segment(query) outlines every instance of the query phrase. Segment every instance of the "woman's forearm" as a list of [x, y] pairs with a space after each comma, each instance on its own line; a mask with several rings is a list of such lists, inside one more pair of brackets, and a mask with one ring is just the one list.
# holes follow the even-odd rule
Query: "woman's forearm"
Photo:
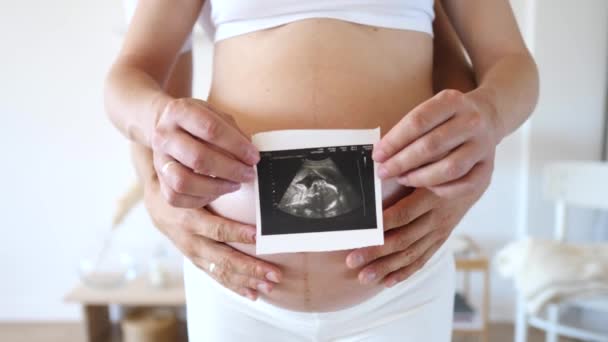
[[491, 118], [495, 121], [497, 132], [496, 143], [515, 130], [529, 117], [536, 104], [539, 90], [538, 71], [535, 63], [524, 42], [508, 0], [485, 1], [481, 0], [460, 1], [456, 0], [442, 0], [446, 14], [450, 18], [472, 61], [479, 87], [467, 95], [478, 105], [480, 112], [492, 114]]
[[471, 59], [479, 86], [471, 91], [445, 90], [413, 109], [375, 145], [373, 159], [379, 163], [378, 174], [384, 180], [395, 176], [401, 185], [418, 188], [428, 188], [441, 197], [456, 199], [488, 187], [494, 162], [496, 145], [507, 135], [521, 125], [532, 112], [538, 96], [538, 78], [536, 66], [520, 34], [508, 0], [487, 1], [483, 0], [442, 0], [445, 11]]
[[134, 167], [140, 183], [145, 185], [152, 181], [157, 181], [157, 176], [153, 167], [152, 158], [153, 158], [151, 149], [143, 145], [136, 143], [131, 143], [131, 155]]
[[179, 55], [164, 84], [160, 84], [155, 78], [140, 69], [125, 62], [115, 64], [110, 71], [106, 80], [105, 95], [105, 104], [109, 117], [117, 128], [127, 137], [133, 141], [146, 146], [150, 146], [151, 133], [155, 127], [158, 118], [170, 100], [174, 98], [191, 97], [192, 89], [192, 51]]
[[[192, 51], [181, 54], [172, 70], [168, 80], [163, 90], [163, 92], [172, 97], [179, 98], [188, 97], [192, 97], [192, 71], [193, 67], [192, 60]], [[146, 145], [139, 143], [137, 140], [132, 143], [131, 148], [133, 162], [139, 179], [144, 184], [149, 181], [157, 181], [157, 176], [154, 169], [152, 151]]]
[[116, 64], [112, 68], [107, 78], [105, 88], [105, 105], [108, 115], [115, 126], [130, 140], [150, 147], [151, 134], [162, 111], [171, 98], [157, 81], [147, 74], [135, 67], [124, 64]]
[[158, 120], [167, 105], [172, 99], [163, 89], [169, 82], [172, 71], [180, 57], [179, 53], [180, 49], [190, 33], [203, 5], [203, 1], [173, 1], [148, 0], [140, 1], [133, 14], [120, 52], [106, 79], [104, 92], [106, 111], [114, 125], [126, 136], [136, 142], [149, 146], [152, 134]]
[[469, 94], [480, 101], [477, 102], [485, 105], [484, 111], [495, 114], [499, 134], [498, 142], [518, 128], [531, 114], [536, 104], [539, 90], [538, 70], [531, 56], [527, 52], [503, 57], [482, 74], [479, 80], [479, 87]]

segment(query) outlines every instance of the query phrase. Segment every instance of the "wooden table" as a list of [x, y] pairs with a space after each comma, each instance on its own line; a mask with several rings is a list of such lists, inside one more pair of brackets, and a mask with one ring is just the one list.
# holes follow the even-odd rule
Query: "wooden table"
[[470, 279], [471, 273], [476, 272], [482, 273], [483, 279], [483, 292], [481, 302], [481, 308], [476, 308], [479, 309], [471, 323], [454, 322], [453, 328], [455, 333], [477, 334], [483, 342], [488, 342], [488, 327], [489, 317], [490, 295], [490, 283], [489, 276], [490, 264], [487, 257], [475, 243], [473, 247], [472, 253], [466, 256], [456, 256], [455, 261], [457, 271], [464, 274], [463, 294], [466, 298], [470, 298]]
[[[65, 297], [66, 302], [81, 303], [83, 310], [85, 334], [88, 342], [104, 342], [118, 340], [113, 334], [117, 333], [110, 321], [109, 310], [109, 305], [117, 305], [139, 307], [185, 307], [185, 294], [181, 275], [175, 275], [169, 287], [162, 289], [152, 287], [145, 276], [140, 277], [119, 288], [111, 289], [97, 289], [80, 284], [71, 290]], [[465, 296], [469, 296], [469, 272], [482, 272], [484, 276], [484, 291], [481, 311], [477, 320], [473, 325], [454, 323], [454, 333], [478, 333], [483, 341], [487, 342], [489, 306], [489, 261], [482, 253], [476, 256], [464, 258], [456, 258], [456, 266], [457, 270], [465, 273]]]
[[166, 288], [155, 288], [150, 285], [145, 276], [139, 277], [120, 287], [112, 289], [97, 289], [81, 284], [72, 289], [65, 297], [66, 302], [78, 303], [82, 305], [83, 311], [85, 332], [88, 342], [104, 342], [111, 341], [114, 329], [110, 320], [109, 305], [117, 305], [139, 307], [181, 307], [185, 305], [185, 298], [182, 275], [174, 275], [171, 279], [170, 285]]

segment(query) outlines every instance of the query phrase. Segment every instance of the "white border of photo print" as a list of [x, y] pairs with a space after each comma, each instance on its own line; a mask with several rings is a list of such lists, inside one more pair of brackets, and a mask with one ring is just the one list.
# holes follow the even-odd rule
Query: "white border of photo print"
[[[256, 166], [255, 194], [256, 222], [257, 227], [256, 254], [265, 254], [299, 252], [312, 252], [342, 250], [384, 244], [384, 235], [382, 213], [382, 198], [381, 181], [377, 175], [377, 164], [369, 158], [373, 165], [373, 202], [375, 206], [375, 227], [357, 228], [347, 226], [337, 227], [316, 232], [289, 232], [290, 229], [286, 229], [286, 233], [277, 233], [275, 229], [282, 229], [288, 227], [271, 227], [275, 231], [271, 234], [262, 234], [266, 230], [263, 226], [262, 210], [274, 210], [277, 208], [266, 208], [269, 201], [261, 199], [260, 184], [261, 180], [264, 175], [260, 174], [260, 168]], [[374, 129], [340, 130], [288, 130], [264, 132], [253, 135], [252, 142], [259, 150], [262, 157], [271, 154], [264, 152], [280, 151], [284, 153], [289, 150], [310, 149], [318, 149], [322, 151], [334, 151], [338, 149], [352, 148], [357, 149], [361, 145], [372, 145], [380, 140], [380, 128]]]

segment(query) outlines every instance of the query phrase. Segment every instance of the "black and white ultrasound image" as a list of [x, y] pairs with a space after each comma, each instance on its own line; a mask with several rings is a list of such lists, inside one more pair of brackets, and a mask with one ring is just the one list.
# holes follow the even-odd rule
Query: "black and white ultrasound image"
[[262, 152], [260, 161], [257, 166], [259, 188], [262, 235], [270, 235], [368, 229], [377, 229], [374, 177], [374, 165], [371, 157], [372, 145], [343, 146], [277, 151]]

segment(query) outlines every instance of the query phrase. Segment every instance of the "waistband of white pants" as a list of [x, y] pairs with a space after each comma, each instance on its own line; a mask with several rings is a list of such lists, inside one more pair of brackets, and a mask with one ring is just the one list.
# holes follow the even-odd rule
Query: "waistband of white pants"
[[406, 293], [407, 291], [420, 282], [424, 281], [430, 276], [436, 272], [442, 272], [441, 267], [449, 263], [453, 263], [453, 258], [446, 243], [436, 251], [436, 252], [421, 269], [405, 280], [390, 288], [384, 289], [374, 296], [360, 303], [347, 308], [335, 311], [319, 312], [295, 311], [279, 307], [275, 305], [265, 301], [261, 298], [254, 302], [238, 295], [227, 289], [222, 286], [206, 274], [202, 274], [213, 286], [227, 295], [233, 300], [252, 310], [256, 310], [269, 313], [276, 317], [283, 317], [292, 320], [305, 320], [317, 319], [326, 321], [337, 320], [347, 320], [351, 317], [359, 316], [365, 312], [370, 312], [384, 305]]

